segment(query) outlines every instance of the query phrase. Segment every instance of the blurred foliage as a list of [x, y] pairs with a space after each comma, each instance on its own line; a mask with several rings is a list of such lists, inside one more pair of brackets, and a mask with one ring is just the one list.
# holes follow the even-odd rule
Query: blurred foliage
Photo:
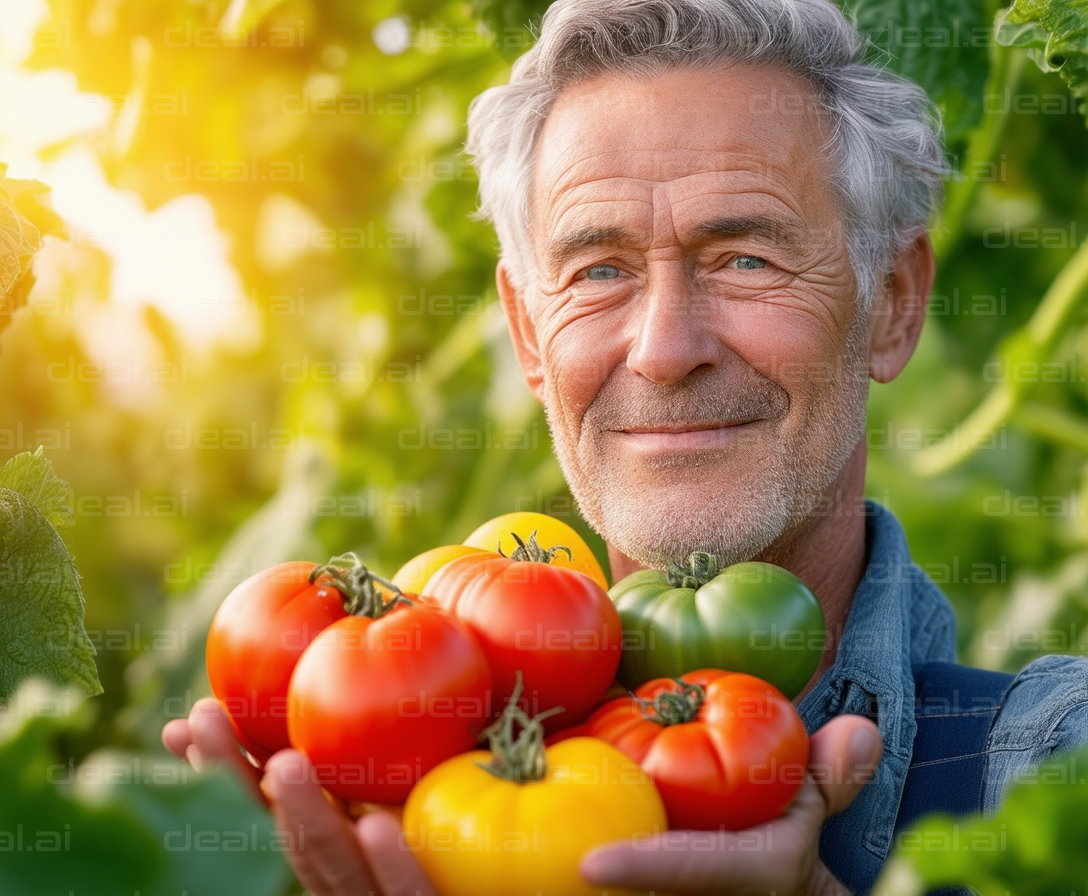
[[153, 755], [103, 749], [78, 765], [57, 750], [59, 735], [85, 732], [95, 723], [99, 705], [83, 703], [69, 691], [30, 682], [17, 693], [0, 721], [0, 780], [4, 781], [4, 798], [0, 805], [0, 847], [5, 857], [0, 866], [0, 890], [8, 894], [68, 894], [74, 891], [89, 896], [116, 896], [123, 893], [140, 893], [144, 896], [173, 896], [184, 892], [254, 896], [282, 892], [290, 876], [285, 862], [269, 856], [296, 845], [301, 832], [276, 832], [269, 816], [225, 769], [199, 776], [179, 760]]
[[[81, 90], [107, 98], [107, 123], [44, 149], [47, 161], [91, 152], [114, 186], [156, 210], [197, 193], [209, 202], [243, 286], [242, 297], [188, 294], [183, 316], [232, 322], [228, 334], [193, 341], [173, 308], [118, 304], [116, 263], [97, 233], [72, 227], [70, 242], [48, 241], [34, 266], [39, 283], [14, 295], [27, 305], [0, 338], [0, 380], [11, 385], [0, 405], [0, 460], [41, 445], [71, 489], [68, 500], [78, 523], [64, 535], [82, 576], [89, 633], [105, 692], [94, 700], [93, 726], [29, 725], [35, 745], [79, 766], [108, 750], [162, 758], [158, 731], [207, 693], [202, 651], [208, 620], [226, 593], [247, 575], [286, 558], [320, 559], [352, 549], [386, 574], [426, 547], [460, 541], [482, 520], [518, 508], [568, 518], [607, 564], [602, 543], [579, 519], [553, 455], [542, 412], [522, 384], [494, 291], [495, 235], [470, 218], [477, 185], [461, 150], [468, 102], [484, 88], [503, 81], [547, 4], [413, 0], [51, 0], [26, 68], [71, 72]], [[1067, 49], [1040, 70], [1019, 49], [1043, 38], [1084, 48], [1071, 2], [1022, 3], [1027, 30], [993, 40], [996, 5], [980, 0], [936, 4], [851, 0], [846, 4], [888, 64], [924, 84], [945, 114], [952, 170], [945, 213], [933, 230], [940, 269], [922, 342], [902, 377], [871, 392], [867, 494], [893, 509], [907, 530], [913, 554], [955, 603], [963, 661], [1011, 671], [1044, 652], [1082, 652], [1088, 644], [1088, 484], [1088, 338], [1077, 249], [1088, 233], [1088, 132], [1076, 107], [1081, 57]], [[197, 809], [134, 783], [120, 800], [138, 819]], [[237, 893], [258, 858], [246, 853], [198, 893]], [[244, 830], [250, 810], [242, 798], [221, 809], [220, 824]], [[269, 858], [262, 884], [271, 893], [284, 867]]]

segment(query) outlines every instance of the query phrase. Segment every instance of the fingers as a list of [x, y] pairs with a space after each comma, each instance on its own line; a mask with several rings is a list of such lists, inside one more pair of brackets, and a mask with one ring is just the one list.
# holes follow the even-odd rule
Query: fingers
[[795, 882], [807, 879], [814, 857], [797, 836], [768, 824], [739, 833], [716, 831], [668, 831], [651, 837], [602, 845], [586, 854], [580, 865], [580, 873], [590, 884], [636, 890], [675, 893], [729, 893], [735, 896], [796, 891]]
[[185, 749], [185, 757], [198, 772], [225, 763], [237, 777], [242, 780], [258, 800], [264, 801], [264, 797], [258, 787], [261, 774], [242, 754], [233, 728], [224, 710], [216, 700], [208, 698], [197, 701], [190, 713], [188, 725], [191, 742]]
[[386, 811], [374, 811], [363, 816], [356, 824], [357, 835], [383, 896], [438, 896], [416, 859], [415, 854], [401, 844], [401, 824], [394, 815]]
[[193, 743], [187, 719], [173, 719], [164, 726], [161, 737], [164, 745], [173, 755], [180, 759], [186, 759], [186, 749]]
[[193, 743], [197, 747], [202, 759], [211, 764], [223, 762], [230, 762], [239, 751], [239, 743], [225, 711], [215, 699], [205, 698], [197, 702], [191, 710], [188, 722]]
[[855, 715], [842, 715], [833, 719], [811, 736], [809, 770], [817, 782], [826, 806], [826, 815], [832, 815], [848, 807], [874, 773], [882, 755], [882, 740], [876, 725], [866, 717]]
[[329, 802], [314, 774], [313, 766], [303, 753], [289, 749], [275, 754], [267, 761], [261, 787], [269, 799], [280, 830], [297, 833], [298, 848], [286, 854], [300, 882], [315, 896], [359, 896], [376, 890], [351, 822]]

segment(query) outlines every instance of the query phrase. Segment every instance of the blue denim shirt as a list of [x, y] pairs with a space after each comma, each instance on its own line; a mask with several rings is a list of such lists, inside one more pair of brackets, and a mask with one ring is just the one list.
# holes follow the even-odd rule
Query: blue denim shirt
[[[877, 722], [884, 744], [884, 755], [872, 779], [845, 811], [825, 821], [820, 840], [820, 858], [838, 879], [859, 896], [869, 893], [893, 845], [893, 832], [916, 733], [913, 666], [926, 661], [955, 662], [955, 618], [947, 598], [921, 568], [912, 563], [903, 529], [891, 512], [872, 502], [866, 502], [867, 570], [855, 594], [834, 662], [797, 707], [810, 734], [838, 714], [865, 714]], [[984, 813], [996, 812], [1011, 781], [1055, 753], [1088, 743], [1088, 658], [1053, 655], [1034, 660], [1017, 675], [991, 728], [987, 777], [984, 783]]]

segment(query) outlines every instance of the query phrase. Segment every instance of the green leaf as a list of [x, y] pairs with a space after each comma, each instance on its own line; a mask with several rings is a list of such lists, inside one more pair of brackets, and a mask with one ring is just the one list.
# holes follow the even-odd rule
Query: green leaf
[[1000, 11], [996, 19], [996, 39], [1004, 45], [1024, 48], [1031, 59], [1045, 72], [1057, 71], [1070, 88], [1074, 96], [1080, 100], [1079, 110], [1088, 117], [1088, 5], [1082, 0], [1015, 0], [1009, 9]]
[[24, 680], [38, 675], [58, 684], [76, 684], [91, 696], [103, 692], [94, 661], [95, 650], [84, 629], [84, 603], [75, 566], [52, 520], [68, 523], [72, 515], [64, 503], [65, 484], [54, 475], [51, 464], [39, 453], [18, 455], [0, 471], [0, 675], [0, 701], [9, 698]]
[[25, 296], [26, 289], [18, 289], [29, 269], [30, 261], [40, 245], [40, 237], [33, 225], [23, 220], [17, 211], [10, 193], [0, 185], [0, 303], [0, 309], [7, 315], [14, 311], [17, 303], [22, 304], [19, 295]]
[[68, 484], [55, 475], [51, 462], [45, 456], [40, 446], [34, 453], [24, 452], [10, 459], [0, 470], [0, 487], [17, 492], [41, 513], [57, 528], [65, 528], [73, 525], [73, 513], [66, 503]]
[[887, 53], [888, 68], [908, 77], [923, 87], [941, 110], [948, 144], [953, 149], [964, 141], [982, 118], [983, 95], [990, 64], [987, 46], [990, 42], [990, 26], [982, 3], [966, 0], [920, 3], [915, 0], [839, 0], [844, 12], [855, 19], [859, 29], [880, 52]]
[[29, 266], [33, 257], [41, 247], [42, 236], [46, 234], [62, 235], [65, 229], [59, 217], [49, 209], [44, 199], [49, 189], [37, 181], [7, 180], [6, 175], [7, 166], [0, 163], [0, 331], [5, 327], [15, 309], [23, 304], [34, 280]]

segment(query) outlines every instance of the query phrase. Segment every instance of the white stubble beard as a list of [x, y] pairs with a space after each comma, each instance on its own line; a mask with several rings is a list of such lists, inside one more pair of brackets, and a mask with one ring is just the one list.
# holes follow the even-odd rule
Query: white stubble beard
[[[675, 498], [651, 503], [645, 484], [631, 481], [610, 459], [600, 444], [600, 431], [587, 432], [586, 418], [593, 416], [593, 403], [582, 418], [582, 438], [576, 446], [563, 435], [552, 410], [554, 394], [544, 404], [557, 458], [581, 515], [607, 543], [641, 566], [663, 569], [669, 560], [685, 560], [693, 550], [714, 553], [722, 566], [748, 560], [765, 553], [785, 535], [795, 531], [828, 504], [827, 493], [864, 436], [868, 375], [866, 315], [858, 314], [848, 330], [841, 359], [842, 377], [824, 372], [833, 382], [800, 426], [792, 445], [768, 432], [786, 416], [769, 417], [750, 425], [762, 431], [759, 454], [739, 444], [728, 449], [745, 451], [738, 459], [738, 473], [725, 501], [715, 499], [713, 491], [705, 497], [674, 485]], [[769, 408], [778, 392], [790, 407], [787, 393], [750, 369], [765, 392], [762, 402], [752, 397], [725, 402], [731, 407]], [[652, 474], [672, 478], [678, 473], [706, 465], [697, 455], [692, 462], [678, 457], [675, 465], [665, 459]], [[606, 409], [603, 413], [615, 417], [644, 412], [645, 406]], [[664, 398], [650, 414], [667, 414], [670, 399]]]

